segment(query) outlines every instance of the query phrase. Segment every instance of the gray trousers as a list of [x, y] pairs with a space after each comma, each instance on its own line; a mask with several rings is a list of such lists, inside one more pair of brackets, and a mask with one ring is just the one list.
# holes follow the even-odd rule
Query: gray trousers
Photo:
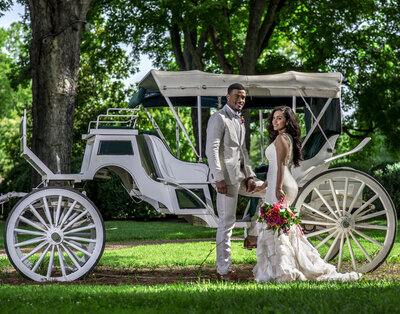
[[[236, 219], [236, 212], [238, 195], [265, 198], [265, 191], [254, 193], [255, 194], [246, 192], [245, 180], [242, 180], [241, 182], [235, 185], [227, 185], [227, 194], [223, 194], [217, 193], [216, 205], [219, 218], [218, 227], [216, 236], [217, 272], [222, 275], [227, 274], [231, 269], [231, 237]], [[252, 223], [248, 235], [257, 235], [257, 231], [255, 227], [256, 223]], [[255, 178], [256, 183], [259, 187], [264, 182]]]

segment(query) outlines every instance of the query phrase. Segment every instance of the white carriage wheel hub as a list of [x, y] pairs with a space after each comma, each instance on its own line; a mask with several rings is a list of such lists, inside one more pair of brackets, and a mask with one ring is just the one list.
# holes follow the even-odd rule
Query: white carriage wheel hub
[[56, 245], [62, 243], [64, 239], [64, 235], [61, 229], [57, 228], [52, 228], [48, 231], [48, 235], [47, 238], [50, 244]]
[[340, 217], [338, 221], [340, 226], [342, 230], [343, 231], [345, 232], [353, 229], [354, 225], [355, 224], [354, 219], [350, 214], [346, 213], [341, 217]]

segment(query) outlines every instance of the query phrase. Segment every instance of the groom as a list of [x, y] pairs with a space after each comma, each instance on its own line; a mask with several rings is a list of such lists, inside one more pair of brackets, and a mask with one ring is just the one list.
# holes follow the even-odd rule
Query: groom
[[[236, 279], [236, 275], [231, 269], [231, 237], [236, 219], [236, 211], [238, 194], [254, 197], [263, 197], [266, 191], [253, 192], [256, 186], [264, 183], [256, 178], [249, 162], [249, 157], [245, 143], [245, 129], [244, 120], [241, 115], [241, 111], [245, 105], [246, 91], [243, 85], [235, 82], [228, 87], [228, 94], [226, 95], [227, 103], [222, 109], [212, 115], [208, 121], [206, 147], [206, 153], [211, 174], [210, 180], [215, 183], [217, 191], [217, 209], [219, 220], [216, 238], [217, 252], [217, 279], [231, 281]], [[257, 241], [255, 228], [249, 231], [249, 237], [245, 239], [245, 243], [250, 247], [255, 247]]]

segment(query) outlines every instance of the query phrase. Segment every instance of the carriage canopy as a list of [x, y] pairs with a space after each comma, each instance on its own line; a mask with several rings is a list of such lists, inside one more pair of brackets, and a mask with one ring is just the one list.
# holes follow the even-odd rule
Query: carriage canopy
[[[306, 107], [304, 111], [307, 136], [303, 144], [307, 142], [309, 137], [319, 136], [321, 140], [327, 139], [325, 134], [339, 134], [341, 130], [341, 118], [340, 105], [342, 74], [337, 72], [327, 73], [307, 73], [291, 71], [279, 74], [263, 75], [242, 75], [209, 73], [196, 70], [175, 72], [160, 71], [152, 69], [140, 82], [138, 93], [132, 98], [129, 105], [133, 107], [140, 104], [146, 108], [157, 107], [170, 107], [175, 116], [179, 120], [174, 107], [198, 107], [198, 120], [201, 120], [200, 107], [219, 107], [226, 103], [225, 96], [229, 85], [238, 82], [244, 85], [247, 92], [246, 109], [269, 109], [281, 105], [285, 105], [293, 108]], [[187, 138], [186, 131], [181, 123], [179, 123]]]

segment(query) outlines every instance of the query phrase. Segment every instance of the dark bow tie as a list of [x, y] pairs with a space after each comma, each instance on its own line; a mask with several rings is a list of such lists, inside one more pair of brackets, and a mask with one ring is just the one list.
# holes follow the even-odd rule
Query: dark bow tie
[[234, 117], [237, 119], [240, 119], [241, 117], [241, 115], [237, 113], [234, 113]]

